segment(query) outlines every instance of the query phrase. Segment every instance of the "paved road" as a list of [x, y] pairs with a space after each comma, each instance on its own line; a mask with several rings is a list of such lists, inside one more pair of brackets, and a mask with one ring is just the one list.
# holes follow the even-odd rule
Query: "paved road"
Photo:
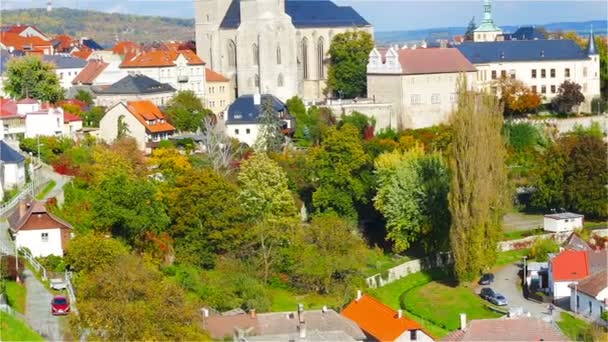
[[53, 316], [50, 312], [50, 303], [52, 299], [52, 295], [28, 268], [24, 273], [26, 287], [27, 289], [26, 318], [31, 327], [39, 333], [46, 339], [53, 341], [62, 341], [63, 337], [62, 328], [60, 320], [61, 318], [57, 316]]
[[506, 214], [503, 218], [503, 224], [506, 231], [511, 231], [526, 230], [535, 229], [543, 226], [543, 217], [540, 215], [529, 215], [521, 213], [515, 212], [511, 212]]

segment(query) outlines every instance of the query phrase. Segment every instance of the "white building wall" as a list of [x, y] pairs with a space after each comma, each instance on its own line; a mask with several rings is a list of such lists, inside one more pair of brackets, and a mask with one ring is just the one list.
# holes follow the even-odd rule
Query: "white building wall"
[[[599, 293], [597, 297], [593, 297], [581, 292], [572, 290], [572, 293], [570, 299], [570, 305], [571, 311], [583, 316], [593, 319], [598, 319], [602, 312], [606, 312], [608, 308], [608, 305], [604, 302], [608, 295], [608, 287]], [[577, 296], [579, 307], [576, 306], [577, 300]]]
[[33, 114], [27, 114], [25, 120], [26, 131], [24, 135], [28, 138], [35, 137], [39, 135], [46, 136], [59, 136], [63, 134], [63, 128], [64, 124], [63, 115], [63, 110], [60, 108], [50, 108], [47, 113]]
[[546, 217], [544, 217], [544, 221], [543, 226], [545, 231], [558, 232], [574, 231], [576, 229], [583, 227], [583, 217], [567, 219], [557, 219]]
[[10, 189], [15, 187], [19, 187], [25, 184], [26, 179], [25, 174], [25, 170], [24, 161], [19, 163], [7, 163], [3, 164], [4, 172], [4, 185], [5, 189]]
[[74, 121], [70, 122], [65, 122], [64, 124], [63, 135], [68, 137], [73, 138], [76, 136], [77, 132], [81, 131], [83, 127], [83, 122], [81, 121]]
[[[63, 256], [63, 252], [61, 238], [61, 229], [57, 228], [52, 229], [30, 230], [21, 230], [16, 233], [15, 243], [18, 248], [26, 247], [30, 250], [33, 256], [38, 257], [44, 257], [50, 255]], [[43, 241], [43, 234], [48, 234], [48, 238]]]
[[251, 147], [253, 147], [257, 139], [259, 131], [259, 124], [226, 124], [226, 129], [228, 137], [234, 138], [238, 140], [242, 143], [244, 143]]
[[558, 299], [566, 297], [570, 297], [572, 290], [569, 286], [571, 284], [578, 283], [578, 281], [558, 281], [552, 283], [553, 285], [551, 288], [553, 295], [555, 299]]
[[144, 126], [130, 113], [125, 105], [121, 103], [111, 108], [103, 117], [100, 122], [99, 135], [102, 140], [108, 143], [112, 143], [117, 138], [118, 132], [118, 125], [119, 119], [122, 115], [124, 117], [123, 122], [125, 122], [129, 131], [127, 135], [135, 139], [140, 150], [146, 151], [147, 134]]
[[164, 106], [169, 102], [175, 93], [173, 92], [163, 92], [165, 93], [143, 94], [96, 94], [96, 97], [94, 101], [97, 106], [103, 106], [109, 108], [118, 104], [122, 102], [135, 101], [146, 100], [150, 101], [159, 107]]
[[55, 72], [57, 75], [59, 79], [61, 87], [66, 90], [70, 89], [72, 86], [72, 82], [77, 75], [81, 72], [83, 68], [63, 68], [61, 69], [56, 69]]

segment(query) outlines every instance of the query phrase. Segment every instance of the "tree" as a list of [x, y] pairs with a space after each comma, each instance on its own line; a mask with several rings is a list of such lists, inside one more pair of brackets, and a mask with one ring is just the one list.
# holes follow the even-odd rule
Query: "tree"
[[120, 115], [117, 121], [117, 139], [121, 139], [129, 136], [130, 132], [131, 134], [128, 124], [125, 120], [125, 116], [124, 115]]
[[540, 105], [542, 101], [541, 97], [524, 84], [522, 81], [512, 78], [504, 77], [495, 82], [495, 85], [499, 91], [501, 100], [505, 107], [505, 115], [510, 114], [521, 114], [529, 112], [534, 112]]
[[202, 120], [213, 113], [209, 110], [205, 109], [201, 101], [192, 90], [189, 90], [177, 92], [167, 105], [166, 112], [169, 122], [179, 131], [194, 132], [200, 129], [202, 125]]
[[354, 110], [351, 114], [342, 116], [340, 121], [339, 126], [340, 127], [346, 124], [350, 124], [354, 126], [358, 129], [360, 138], [364, 139], [367, 130], [374, 127], [375, 123], [375, 118], [370, 118], [364, 114]]
[[357, 30], [355, 31], [342, 33], [334, 35], [329, 51], [330, 59], [330, 63], [328, 71], [327, 90], [331, 93], [348, 98], [352, 98], [360, 96], [365, 96], [367, 91], [366, 81], [367, 75], [367, 66], [369, 55], [374, 46], [372, 38], [368, 32]]
[[466, 80], [461, 78], [459, 86], [458, 105], [451, 117], [453, 136], [449, 151], [449, 163], [451, 171], [451, 179], [449, 197], [449, 204], [451, 216], [450, 243], [454, 258], [454, 270], [458, 281], [466, 281], [474, 278], [481, 272], [493, 265], [496, 258], [496, 244], [500, 236], [502, 215], [507, 202], [505, 159], [504, 141], [501, 133], [503, 121], [501, 108], [495, 97], [486, 93], [478, 93], [468, 90]]
[[608, 44], [602, 37], [598, 36], [599, 37], [595, 37], [595, 44], [599, 54], [600, 64], [600, 80], [601, 98], [608, 102]]
[[192, 168], [190, 161], [186, 155], [181, 154], [179, 150], [172, 148], [158, 148], [154, 150], [148, 161], [153, 168], [154, 172], [160, 172], [166, 180], [172, 181], [178, 176], [184, 174]]
[[60, 84], [59, 79], [55, 72], [55, 68], [53, 64], [45, 62], [38, 56], [27, 56], [20, 58], [15, 58], [8, 61], [6, 68], [4, 86], [4, 91], [11, 97], [17, 99], [22, 99], [28, 97], [34, 98], [43, 101], [54, 103], [64, 98], [64, 91]]
[[129, 254], [128, 248], [118, 240], [102, 234], [94, 232], [78, 235], [70, 241], [65, 256], [67, 264], [69, 264], [71, 270], [78, 272], [89, 273], [98, 268], [114, 264], [115, 262]]
[[559, 111], [563, 113], [567, 113], [571, 111], [573, 107], [581, 104], [585, 99], [585, 98], [581, 91], [581, 86], [577, 83], [566, 80], [559, 86], [558, 90], [558, 94], [553, 98], [552, 103], [556, 108]]
[[77, 92], [76, 96], [75, 94], [75, 99], [79, 100], [87, 104], [87, 106], [89, 106], [93, 105], [93, 98], [92, 94], [88, 91], [83, 89], [79, 89]]
[[279, 114], [274, 108], [272, 99], [266, 97], [262, 102], [260, 110], [260, 116], [258, 120], [260, 125], [259, 131], [255, 145], [255, 149], [259, 151], [272, 152], [280, 151], [285, 141], [285, 137], [282, 132], [282, 126], [283, 124], [279, 116]]
[[230, 172], [230, 162], [234, 160], [240, 151], [240, 146], [233, 146], [231, 139], [226, 133], [225, 125], [221, 122], [216, 122], [208, 117], [203, 120], [202, 144], [204, 148], [207, 157], [211, 163], [211, 165], [215, 172], [226, 175]]
[[587, 45], [587, 41], [582, 37], [578, 35], [579, 34], [575, 31], [567, 31], [563, 33], [562, 38], [565, 39], [573, 40], [581, 49], [585, 49]]
[[97, 106], [93, 106], [88, 111], [83, 114], [83, 118], [84, 124], [87, 127], [99, 127], [99, 124], [101, 120], [105, 114], [105, 108], [103, 107]]
[[256, 153], [250, 158], [242, 163], [238, 179], [241, 186], [240, 198], [243, 206], [248, 212], [250, 216], [256, 219], [266, 218], [271, 220], [280, 217], [292, 217], [296, 215], [296, 210], [293, 198], [288, 188], [287, 178], [285, 173], [277, 163], [272, 160], [264, 153]]
[[474, 39], [474, 32], [476, 28], [475, 19], [475, 17], [473, 17], [469, 22], [466, 31], [464, 35], [464, 39], [468, 41], [473, 41]]

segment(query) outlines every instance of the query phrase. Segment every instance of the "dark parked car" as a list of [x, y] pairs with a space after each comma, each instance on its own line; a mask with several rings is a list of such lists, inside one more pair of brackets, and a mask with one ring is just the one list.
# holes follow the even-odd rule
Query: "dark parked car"
[[68, 300], [65, 296], [57, 295], [58, 296], [54, 296], [52, 301], [51, 302], [51, 313], [54, 315], [67, 315], [70, 311], [70, 304]]
[[488, 300], [493, 297], [494, 297], [495, 293], [491, 288], [482, 288], [480, 292], [480, 297], [486, 300]]
[[504, 306], [508, 305], [507, 299], [502, 295], [493, 291], [491, 288], [482, 288], [481, 292], [480, 293], [480, 297], [496, 305], [500, 306]]
[[482, 285], [487, 285], [491, 284], [494, 280], [494, 275], [490, 273], [486, 273], [488, 274], [483, 274], [479, 281], [479, 284]]

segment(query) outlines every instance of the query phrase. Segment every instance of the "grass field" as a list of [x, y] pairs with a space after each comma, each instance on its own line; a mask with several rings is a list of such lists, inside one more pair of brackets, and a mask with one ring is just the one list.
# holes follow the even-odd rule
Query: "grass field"
[[16, 318], [9, 314], [0, 311], [0, 340], [5, 341], [43, 341], [45, 340], [41, 337], [34, 331], [24, 322]]
[[333, 296], [326, 296], [315, 294], [297, 295], [287, 290], [283, 289], [271, 288], [269, 292], [272, 302], [271, 311], [292, 311], [296, 310], [298, 304], [303, 304], [306, 310], [313, 309], [320, 309], [325, 305], [331, 308], [338, 308], [345, 303], [343, 303], [341, 298]]
[[547, 233], [542, 229], [540, 229], [536, 228], [538, 229], [525, 230], [521, 230], [505, 232], [504, 231], [502, 240], [505, 241], [520, 239], [522, 238], [544, 234]]
[[411, 260], [408, 256], [397, 256], [386, 254], [382, 254], [378, 256], [371, 258], [368, 262], [368, 268], [365, 272], [365, 276], [371, 276], [375, 274], [384, 272], [393, 267]]
[[26, 299], [26, 289], [24, 285], [20, 283], [17, 283], [13, 281], [6, 281], [6, 293], [8, 302], [11, 307], [22, 314], [25, 313]]
[[55, 187], [56, 183], [54, 180], [51, 180], [42, 190], [36, 197], [37, 200], [41, 200]]
[[572, 315], [564, 312], [562, 312], [560, 318], [561, 320], [557, 322], [557, 324], [561, 330], [566, 336], [574, 341], [594, 341], [590, 333], [591, 331], [591, 325], [583, 320], [576, 318]]
[[529, 254], [529, 249], [522, 249], [518, 250], [515, 250], [503, 252], [499, 252], [498, 255], [495, 265], [496, 266], [502, 266], [520, 261], [523, 262], [523, 256], [525, 256]]

